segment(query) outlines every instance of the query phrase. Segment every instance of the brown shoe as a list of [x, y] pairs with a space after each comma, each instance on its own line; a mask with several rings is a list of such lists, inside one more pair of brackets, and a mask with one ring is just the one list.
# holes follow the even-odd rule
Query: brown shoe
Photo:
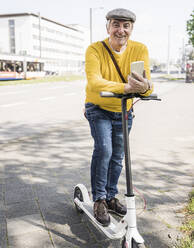
[[104, 226], [108, 226], [110, 223], [110, 217], [108, 211], [108, 207], [105, 199], [99, 199], [101, 200], [97, 200], [94, 204], [94, 216], [98, 222]]
[[121, 204], [117, 198], [112, 198], [111, 200], [107, 201], [108, 209], [109, 212], [112, 212], [120, 216], [122, 216], [126, 215], [127, 211], [127, 208], [123, 205]]

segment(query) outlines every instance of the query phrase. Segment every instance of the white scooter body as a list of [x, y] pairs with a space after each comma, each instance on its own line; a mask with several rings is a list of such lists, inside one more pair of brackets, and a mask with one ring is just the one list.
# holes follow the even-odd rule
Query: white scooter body
[[129, 197], [126, 196], [125, 199], [126, 199], [127, 213], [119, 222], [111, 215], [110, 216], [111, 222], [110, 220], [110, 225], [106, 227], [102, 226], [95, 218], [93, 214], [93, 203], [90, 199], [88, 192], [86, 188], [83, 184], [78, 184], [75, 188], [79, 188], [82, 194], [83, 200], [84, 201], [80, 201], [77, 197], [75, 198], [74, 199], [74, 203], [82, 210], [83, 210], [92, 221], [108, 238], [113, 239], [119, 239], [125, 236], [126, 242], [129, 245], [125, 248], [132, 248], [132, 239], [136, 241], [134, 242], [141, 244], [145, 242], [137, 230], [136, 221], [135, 198], [135, 196]]

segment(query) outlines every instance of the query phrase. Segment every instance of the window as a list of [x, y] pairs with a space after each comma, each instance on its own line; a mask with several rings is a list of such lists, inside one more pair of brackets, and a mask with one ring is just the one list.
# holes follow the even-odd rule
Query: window
[[10, 47], [10, 53], [14, 53], [14, 55], [16, 51], [15, 46], [15, 20], [8, 20], [9, 29], [9, 33]]

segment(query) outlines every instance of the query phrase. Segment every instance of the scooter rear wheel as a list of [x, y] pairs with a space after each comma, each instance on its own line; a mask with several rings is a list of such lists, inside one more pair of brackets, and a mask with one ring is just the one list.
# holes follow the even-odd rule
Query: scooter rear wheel
[[128, 243], [126, 242], [126, 238], [125, 237], [122, 239], [121, 246], [122, 244], [122, 248], [128, 248]]
[[[79, 187], [75, 187], [74, 192], [74, 199], [77, 198], [82, 202], [84, 201], [82, 192], [81, 191]], [[83, 213], [83, 210], [80, 208], [75, 204], [76, 209], [79, 213]]]

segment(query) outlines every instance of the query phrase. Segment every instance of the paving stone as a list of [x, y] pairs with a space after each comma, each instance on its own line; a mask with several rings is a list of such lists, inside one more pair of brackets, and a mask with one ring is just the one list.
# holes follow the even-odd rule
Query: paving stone
[[[180, 241], [181, 236], [180, 232], [177, 231], [173, 229], [166, 228], [164, 231], [160, 232], [155, 232], [144, 234], [143, 233], [143, 237], [145, 241], [145, 243], [147, 248], [173, 248], [176, 242], [178, 245], [179, 239]], [[148, 231], [149, 233], [149, 230]]]
[[6, 215], [6, 209], [3, 201], [0, 201], [0, 219], [5, 217]]
[[51, 183], [46, 183], [48, 184], [37, 184], [33, 185], [33, 189], [38, 197], [39, 199], [54, 198], [52, 199], [57, 198], [64, 197], [64, 188], [62, 186]]
[[3, 203], [4, 199], [4, 194], [0, 192], [0, 207]]
[[3, 160], [0, 160], [0, 183], [3, 178], [4, 170], [4, 165]]
[[3, 248], [9, 248], [7, 239], [5, 238], [0, 238], [0, 247]]
[[170, 197], [175, 201], [177, 202], [175, 203], [182, 205], [186, 203], [184, 202], [187, 202], [189, 197], [188, 196], [188, 195], [190, 191], [190, 187], [187, 191], [185, 188], [180, 188], [175, 191], [166, 192], [165, 194]]
[[4, 184], [2, 183], [0, 183], [0, 196], [3, 192], [4, 188]]
[[38, 200], [40, 208], [43, 213], [46, 212], [52, 212], [57, 214], [66, 216], [67, 214], [67, 210], [69, 207], [69, 205], [64, 202], [54, 201], [54, 198], [53, 201], [49, 201], [48, 199], [40, 199]]
[[148, 193], [144, 194], [144, 195], [146, 202], [146, 208], [149, 209], [158, 208], [164, 206], [166, 206], [166, 204], [171, 205], [173, 206], [176, 202], [170, 197], [164, 194], [155, 192], [155, 194], [151, 193], [153, 194], [146, 194]]
[[[20, 176], [28, 174], [27, 173], [26, 169], [24, 165], [20, 160], [20, 163], [16, 164], [13, 162], [12, 161], [14, 160], [11, 160], [8, 158], [5, 164], [4, 173], [4, 177], [8, 179], [13, 178], [17, 180], [18, 180]], [[18, 154], [14, 156], [19, 156], [19, 154]], [[17, 158], [14, 159], [17, 160]], [[17, 178], [16, 176], [17, 174]]]
[[[84, 215], [75, 213], [77, 217], [77, 218], [72, 220], [72, 219], [67, 217], [58, 215], [50, 212], [47, 212], [44, 216], [45, 221], [47, 226], [51, 233], [55, 244], [59, 245], [62, 244], [68, 247], [103, 247], [105, 246], [98, 245], [96, 244], [97, 240], [94, 235], [92, 231], [91, 226], [88, 226], [88, 223], [82, 217], [86, 215]], [[58, 246], [61, 247], [63, 246]]]
[[5, 203], [8, 205], [14, 203], [23, 202], [23, 201], [25, 202], [29, 200], [34, 199], [34, 194], [32, 190], [31, 186], [23, 186], [25, 187], [20, 187], [12, 188], [12, 190], [6, 191], [5, 194]]
[[80, 247], [88, 247], [89, 244], [93, 244], [96, 242], [95, 241], [91, 236], [85, 225], [81, 224], [75, 224], [67, 223], [63, 225], [56, 223], [48, 223], [47, 221], [49, 231], [50, 231], [52, 238], [54, 241], [54, 243], [59, 242], [61, 238], [62, 239], [64, 243], [65, 242], [71, 243], [72, 245]]
[[[15, 189], [13, 188], [18, 188], [27, 187], [25, 186], [29, 187], [30, 185], [25, 182], [24, 181], [22, 178], [19, 178], [23, 176], [24, 175], [17, 175], [14, 177], [6, 178], [5, 181], [5, 187], [6, 191], [9, 191]], [[26, 176], [28, 180], [29, 183], [29, 177], [27, 174]]]
[[69, 241], [66, 241], [63, 237], [57, 236], [54, 237], [52, 236], [54, 240], [54, 244], [56, 248], [63, 248], [61, 247], [70, 248], [104, 248], [106, 247], [93, 243], [82, 243], [72, 238], [69, 239]]
[[160, 220], [162, 222], [168, 226], [169, 226], [176, 229], [177, 228], [181, 226], [182, 224], [183, 218], [182, 218], [176, 214], [175, 209], [171, 207], [167, 207], [169, 208], [163, 208], [155, 210], [152, 211], [155, 212], [156, 218], [157, 216]]
[[39, 210], [37, 204], [35, 200], [30, 200], [28, 201], [24, 201], [7, 205], [6, 208], [6, 217], [10, 219], [13, 218], [21, 217], [23, 216], [37, 214], [41, 212]]
[[146, 210], [139, 216], [137, 216], [137, 226], [140, 233], [143, 234], [148, 232], [148, 230], [152, 230], [160, 232], [161, 231], [165, 229], [166, 227], [165, 223], [163, 222], [157, 217], [156, 212], [152, 211], [148, 211]]
[[15, 247], [22, 248], [39, 248], [37, 247], [44, 248], [54, 248], [47, 232], [46, 231], [36, 230], [32, 231], [34, 232], [26, 232], [22, 234], [18, 234], [13, 236], [9, 236], [9, 248], [17, 248]]
[[8, 247], [7, 244], [7, 228], [6, 221], [6, 217], [0, 214], [0, 246], [1, 248], [5, 248]]
[[18, 218], [15, 218], [7, 219], [7, 225], [8, 235], [11, 236], [15, 236], [38, 231], [42, 231], [45, 230], [45, 226], [41, 217], [41, 215], [37, 214], [33, 215], [30, 215], [22, 216]]

